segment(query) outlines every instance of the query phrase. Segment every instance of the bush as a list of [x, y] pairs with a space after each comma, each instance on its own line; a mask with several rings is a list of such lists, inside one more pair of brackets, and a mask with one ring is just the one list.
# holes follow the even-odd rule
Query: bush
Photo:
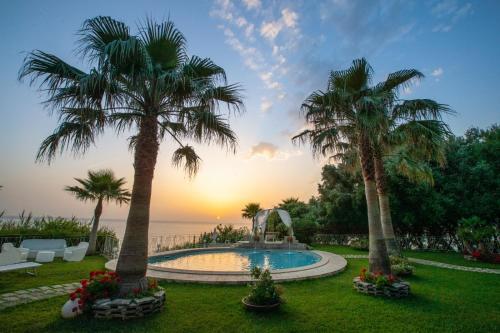
[[393, 275], [384, 275], [383, 273], [379, 272], [374, 273], [370, 272], [367, 272], [367, 268], [363, 268], [360, 273], [359, 277], [361, 281], [373, 284], [379, 289], [387, 286], [391, 286], [393, 283], [397, 281], [396, 277]]
[[314, 235], [319, 231], [319, 225], [312, 219], [307, 216], [293, 221], [293, 228], [294, 234], [297, 240], [302, 243], [311, 244], [314, 239]]
[[[61, 237], [80, 236], [88, 236], [90, 233], [92, 222], [85, 223], [78, 220], [74, 217], [70, 219], [59, 217], [40, 217], [34, 218], [31, 213], [26, 215], [23, 211], [17, 219], [3, 220], [0, 221], [0, 236], [28, 235], [33, 236]], [[106, 227], [100, 227], [98, 231], [98, 236], [110, 236], [117, 237], [114, 231]]]
[[414, 271], [414, 267], [410, 264], [407, 258], [399, 256], [390, 256], [391, 270], [394, 275], [399, 276], [406, 276], [413, 275]]
[[350, 246], [352, 248], [360, 250], [368, 251], [369, 247], [369, 240], [366, 238], [360, 238], [354, 237], [356, 238], [351, 238], [348, 242], [348, 246]]
[[199, 244], [209, 243], [213, 243], [213, 234], [215, 234], [215, 241], [218, 243], [235, 243], [245, 238], [245, 236], [249, 234], [249, 230], [245, 227], [241, 227], [237, 229], [231, 224], [225, 225], [220, 224], [215, 227], [213, 231], [209, 233], [205, 232], [200, 235], [199, 240]]
[[274, 280], [273, 282], [269, 269], [262, 270], [258, 267], [254, 267], [251, 272], [251, 276], [256, 280], [250, 285], [251, 289], [250, 294], [246, 297], [246, 301], [251, 304], [256, 305], [270, 305], [282, 302], [282, 298], [281, 297], [282, 291], [280, 287], [275, 285]]

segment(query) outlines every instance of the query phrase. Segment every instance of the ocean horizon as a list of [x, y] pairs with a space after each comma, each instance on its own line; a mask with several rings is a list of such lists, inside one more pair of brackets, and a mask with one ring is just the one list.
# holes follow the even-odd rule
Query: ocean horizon
[[[210, 232], [219, 224], [227, 225], [231, 224], [236, 228], [244, 227], [251, 228], [251, 221], [237, 221], [233, 222], [223, 221], [199, 221], [165, 220], [150, 220], [149, 233], [150, 238], [160, 236], [172, 236], [176, 235], [183, 236], [197, 236], [204, 232]], [[99, 223], [100, 227], [107, 227], [114, 231], [119, 239], [122, 240], [125, 232], [126, 222], [126, 218], [101, 218]], [[0, 220], [1, 221], [19, 220], [19, 216], [3, 216]], [[83, 223], [89, 223], [92, 218], [86, 218], [74, 217]], [[41, 218], [41, 216], [33, 216], [33, 218]]]

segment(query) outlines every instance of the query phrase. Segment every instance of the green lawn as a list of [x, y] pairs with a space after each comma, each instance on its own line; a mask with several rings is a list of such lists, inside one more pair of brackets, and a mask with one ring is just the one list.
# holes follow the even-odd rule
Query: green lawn
[[81, 262], [65, 262], [58, 257], [53, 263], [46, 263], [39, 267], [37, 275], [33, 276], [27, 274], [22, 270], [4, 273], [0, 273], [0, 293], [5, 293], [18, 290], [65, 283], [77, 282], [84, 278], [87, 278], [90, 271], [103, 268], [106, 259], [100, 256], [88, 256]]
[[[444, 263], [472, 267], [500, 269], [500, 265], [498, 264], [480, 262], [476, 261], [472, 261], [464, 259], [463, 255], [455, 252], [442, 252], [420, 251], [403, 251], [403, 254], [408, 257], [430, 260]], [[325, 249], [342, 255], [348, 254], [361, 255], [368, 255], [368, 251], [358, 250], [346, 246], [334, 245], [314, 245], [315, 249], [321, 250]]]
[[[351, 280], [368, 261], [354, 258], [343, 273], [332, 277], [284, 284], [286, 303], [279, 312], [272, 314], [260, 314], [246, 313], [239, 301], [248, 291], [246, 286], [214, 286], [191, 284], [161, 283], [167, 289], [167, 304], [164, 312], [148, 318], [128, 322], [116, 321], [102, 321], [81, 317], [74, 320], [64, 320], [60, 318], [60, 308], [66, 298], [60, 297], [7, 309], [0, 312], [0, 321], [4, 332], [98, 332], [102, 331], [119, 332], [313, 332], [430, 332], [500, 332], [500, 282], [499, 275], [464, 272], [417, 265], [417, 276], [408, 279], [412, 287], [412, 296], [406, 299], [398, 300], [371, 297], [359, 294], [351, 289]], [[327, 251], [333, 248], [321, 247]]]

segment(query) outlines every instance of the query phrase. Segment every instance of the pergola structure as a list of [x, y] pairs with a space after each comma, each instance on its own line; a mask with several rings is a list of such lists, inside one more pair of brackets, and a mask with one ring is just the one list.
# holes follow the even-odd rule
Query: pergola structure
[[292, 220], [289, 214], [286, 210], [272, 208], [274, 209], [267, 209], [259, 211], [254, 218], [252, 222], [252, 232], [254, 236], [257, 231], [264, 233], [266, 232], [267, 222], [268, 218], [272, 212], [276, 211], [279, 215], [280, 218], [285, 225], [289, 228], [290, 236], [293, 236]]

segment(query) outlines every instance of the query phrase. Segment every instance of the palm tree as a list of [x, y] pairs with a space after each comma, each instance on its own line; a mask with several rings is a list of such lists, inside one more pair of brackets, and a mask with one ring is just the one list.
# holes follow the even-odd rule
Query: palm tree
[[173, 153], [172, 162], [175, 166], [182, 166], [191, 177], [199, 170], [200, 160], [193, 147], [184, 143], [185, 138], [200, 142], [214, 142], [235, 152], [237, 137], [220, 111], [221, 103], [234, 111], [240, 111], [243, 106], [239, 85], [227, 85], [225, 70], [209, 59], [186, 55], [186, 39], [171, 21], [157, 23], [149, 19], [139, 25], [139, 33], [134, 36], [126, 25], [109, 17], [96, 17], [85, 21], [80, 32], [79, 53], [88, 59], [91, 67], [90, 71], [85, 72], [70, 65], [54, 55], [37, 50], [28, 54], [20, 71], [19, 78], [30, 78], [31, 85], [39, 79], [39, 85], [47, 95], [46, 105], [59, 113], [60, 125], [41, 145], [36, 159], [50, 161], [59, 152], [69, 149], [77, 154], [85, 152], [106, 127], [112, 127], [119, 132], [131, 129], [130, 146], [134, 153], [134, 181], [126, 229], [117, 265], [117, 273], [122, 277], [121, 292], [127, 293], [134, 288], [147, 289], [146, 271], [147, 261], [149, 214], [153, 178], [160, 142], [168, 136], [180, 147]]
[[89, 246], [87, 254], [94, 254], [96, 249], [97, 234], [99, 226], [99, 222], [103, 207], [103, 201], [109, 202], [114, 201], [119, 204], [128, 203], [130, 200], [130, 193], [123, 187], [125, 183], [125, 178], [115, 178], [113, 171], [104, 169], [106, 170], [92, 171], [88, 171], [87, 179], [74, 178], [82, 186], [68, 186], [64, 189], [72, 194], [76, 197], [76, 198], [85, 202], [89, 201], [93, 202], [98, 201], [94, 210], [93, 224], [89, 239]]
[[252, 232], [254, 232], [255, 224], [254, 226], [255, 220], [254, 222], [255, 217], [259, 211], [263, 210], [262, 209], [259, 203], [249, 203], [245, 205], [245, 206], [242, 210], [242, 217], [247, 219], [251, 219], [252, 221]]
[[[395, 100], [389, 105], [381, 106], [382, 121], [377, 134], [373, 136], [375, 177], [381, 216], [381, 222], [388, 253], [397, 256], [399, 252], [392, 223], [386, 173], [384, 165], [384, 158], [389, 157], [396, 166], [398, 171], [412, 180], [419, 181], [424, 181], [432, 183], [432, 174], [429, 167], [424, 163], [433, 160], [442, 165], [445, 161], [444, 149], [446, 140], [451, 133], [448, 127], [441, 119], [443, 113], [452, 113], [447, 106], [428, 99], [414, 99], [401, 101]], [[397, 97], [397, 89], [409, 82], [400, 81], [399, 85], [392, 86], [393, 94]]]
[[294, 137], [293, 141], [310, 142], [314, 156], [325, 155], [341, 156], [350, 151], [356, 151], [360, 164], [365, 187], [369, 232], [369, 270], [375, 272], [391, 273], [390, 265], [380, 220], [380, 215], [377, 196], [373, 158], [373, 146], [370, 138], [374, 133], [379, 122], [377, 109], [382, 102], [391, 97], [386, 90], [377, 90], [370, 87], [373, 70], [365, 59], [356, 59], [347, 70], [331, 71], [328, 83], [327, 90], [313, 92], [306, 100], [302, 106], [307, 121], [311, 127]]

